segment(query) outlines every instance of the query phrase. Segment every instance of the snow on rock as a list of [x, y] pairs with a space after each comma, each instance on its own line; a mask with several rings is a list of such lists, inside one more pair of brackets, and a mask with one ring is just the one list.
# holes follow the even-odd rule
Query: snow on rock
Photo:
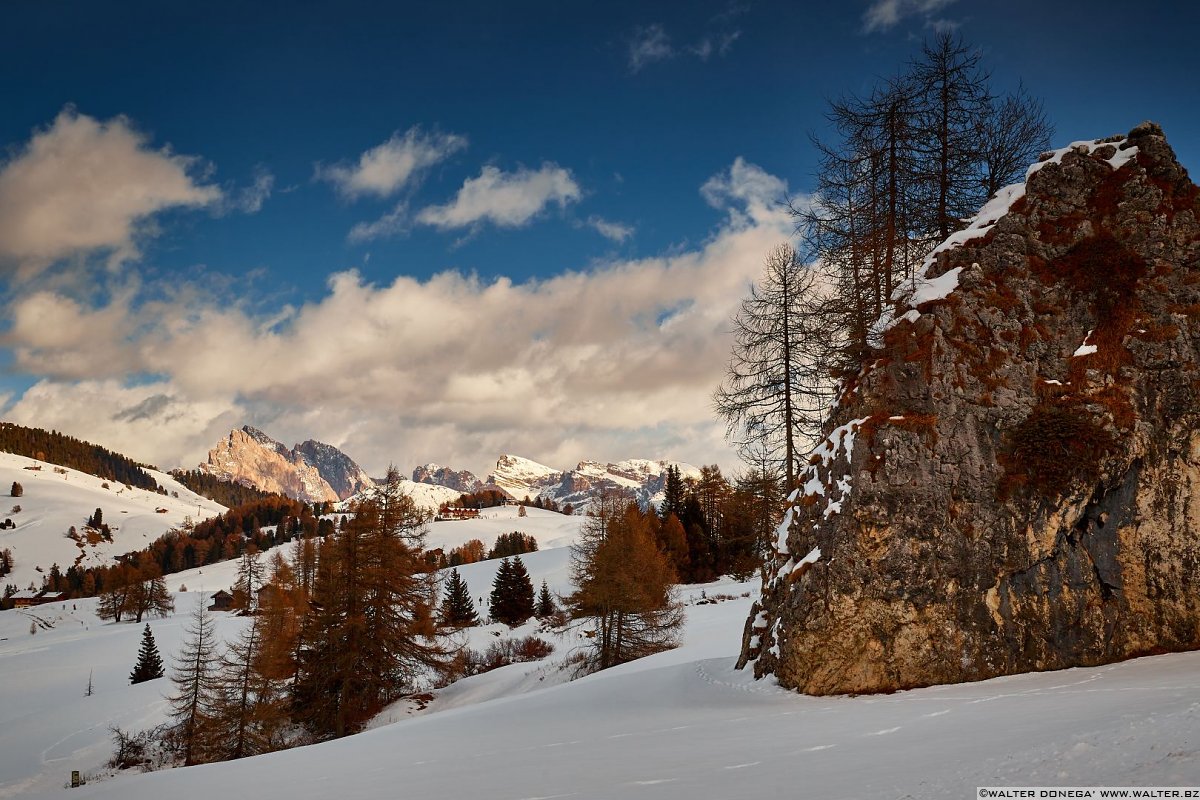
[[[956, 267], [936, 277], [930, 277], [929, 272], [937, 262], [938, 255], [985, 236], [998, 221], [1010, 211], [1015, 203], [1025, 196], [1027, 184], [1031, 177], [1048, 165], [1061, 163], [1064, 156], [1071, 151], [1087, 156], [1104, 147], [1115, 147], [1115, 153], [1104, 160], [1116, 171], [1138, 155], [1137, 146], [1128, 146], [1126, 138], [1105, 140], [1079, 141], [1044, 155], [1042, 159], [1028, 168], [1024, 182], [1004, 186], [988, 201], [963, 229], [952, 234], [929, 253], [910, 281], [901, 282], [892, 293], [893, 307], [887, 309], [870, 330], [869, 341], [874, 346], [881, 347], [883, 334], [901, 321], [915, 322], [920, 315], [916, 308], [920, 304], [942, 299], [950, 295], [958, 286], [961, 267]], [[897, 317], [897, 310], [907, 309]]]
[[1078, 357], [1090, 355], [1097, 352], [1097, 346], [1089, 341], [1094, 331], [1093, 330], [1089, 330], [1082, 343], [1073, 353], [1073, 357]]

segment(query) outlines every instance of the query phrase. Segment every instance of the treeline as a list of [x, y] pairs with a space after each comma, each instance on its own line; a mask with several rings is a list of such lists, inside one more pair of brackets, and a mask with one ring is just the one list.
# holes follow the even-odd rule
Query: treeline
[[222, 479], [200, 470], [189, 470], [175, 469], [170, 474], [180, 483], [193, 492], [229, 508], [240, 506], [256, 501], [264, 500], [278, 496], [276, 493], [266, 492], [253, 487]]
[[458, 499], [448, 504], [452, 507], [481, 509], [502, 506], [510, 499], [503, 491], [496, 489], [482, 489], [475, 492], [462, 493]]
[[734, 482], [727, 480], [717, 465], [703, 466], [699, 478], [682, 479], [678, 467], [668, 468], [663, 500], [657, 513], [645, 512], [650, 531], [671, 562], [681, 583], [709, 582], [726, 573], [743, 579], [753, 574], [762, 564], [783, 506], [784, 498], [780, 479], [769, 472], [752, 469]]
[[446, 569], [490, 559], [504, 558], [537, 551], [538, 547], [536, 539], [531, 534], [516, 531], [509, 533], [499, 534], [492, 548], [488, 549], [481, 539], [473, 539], [453, 548], [446, 554], [441, 548], [427, 551], [426, 556], [427, 563], [434, 569]]
[[82, 472], [162, 494], [167, 493], [139, 464], [128, 458], [100, 446], [82, 441], [57, 432], [25, 427], [6, 422], [0, 424], [0, 451], [12, 453], [55, 464]]

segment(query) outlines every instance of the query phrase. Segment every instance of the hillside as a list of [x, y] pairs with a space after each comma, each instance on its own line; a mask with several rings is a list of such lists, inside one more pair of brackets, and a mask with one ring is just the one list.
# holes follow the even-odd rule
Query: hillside
[[[0, 579], [0, 583], [25, 588], [31, 582], [40, 587], [42, 574], [56, 562], [64, 572], [70, 565], [97, 566], [111, 563], [112, 557], [142, 548], [185, 519], [198, 520], [221, 513], [227, 509], [188, 490], [168, 474], [149, 470], [150, 477], [167, 490], [166, 496], [143, 489], [131, 489], [116, 482], [10, 453], [0, 453], [0, 503], [0, 519], [11, 518], [16, 529], [0, 531], [0, 549], [11, 549], [15, 561], [13, 573]], [[113, 540], [82, 544], [65, 537], [73, 525], [82, 536], [85, 523], [97, 508], [102, 509], [104, 522], [110, 526]], [[6, 497], [13, 481], [21, 483], [24, 493], [19, 499]], [[16, 504], [22, 508], [19, 513], [9, 513]]]

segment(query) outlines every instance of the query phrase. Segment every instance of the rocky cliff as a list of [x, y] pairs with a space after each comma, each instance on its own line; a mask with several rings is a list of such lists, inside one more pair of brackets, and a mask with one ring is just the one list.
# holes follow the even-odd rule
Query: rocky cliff
[[1143, 124], [1124, 137], [1079, 143], [1046, 156], [1029, 170], [1026, 183], [1005, 189], [962, 231], [938, 248], [874, 330], [877, 348], [858, 376], [848, 381], [781, 526], [761, 598], [747, 622], [741, 662], [787, 686], [815, 694], [880, 691], [1120, 660], [1142, 654], [1200, 647], [1200, 224], [1199, 194], [1156, 125]]
[[370, 479], [348, 456], [330, 445], [310, 440], [290, 449], [256, 428], [247, 426], [234, 431], [209, 451], [206, 463], [199, 465], [202, 470], [221, 478], [254, 486], [262, 490], [276, 492], [308, 502], [333, 502], [351, 495], [373, 484]]

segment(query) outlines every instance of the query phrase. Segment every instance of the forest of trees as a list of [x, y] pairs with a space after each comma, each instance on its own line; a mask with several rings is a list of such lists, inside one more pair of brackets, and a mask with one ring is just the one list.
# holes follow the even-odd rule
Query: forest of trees
[[23, 427], [12, 423], [0, 422], [0, 452], [8, 452], [44, 461], [136, 487], [165, 494], [165, 490], [137, 463], [126, 457], [103, 448], [54, 431]]
[[266, 492], [253, 487], [222, 479], [200, 470], [188, 470], [176, 469], [170, 473], [178, 482], [195, 493], [229, 508], [281, 496], [275, 493]]
[[875, 355], [874, 325], [891, 305], [894, 291], [913, 281], [927, 254], [966, 222], [1000, 188], [1021, 179], [1023, 171], [1048, 145], [1052, 129], [1039, 102], [1022, 87], [1004, 96], [994, 92], [980, 52], [951, 33], [941, 33], [924, 43], [919, 54], [893, 77], [878, 82], [868, 93], [834, 100], [827, 113], [833, 136], [812, 139], [820, 154], [813, 201], [791, 206], [801, 250], [783, 244], [768, 255], [765, 272], [734, 319], [735, 344], [725, 383], [714, 393], [714, 407], [747, 463], [782, 474], [789, 491], [802, 465], [798, 462], [819, 435], [837, 378], [856, 372]]

